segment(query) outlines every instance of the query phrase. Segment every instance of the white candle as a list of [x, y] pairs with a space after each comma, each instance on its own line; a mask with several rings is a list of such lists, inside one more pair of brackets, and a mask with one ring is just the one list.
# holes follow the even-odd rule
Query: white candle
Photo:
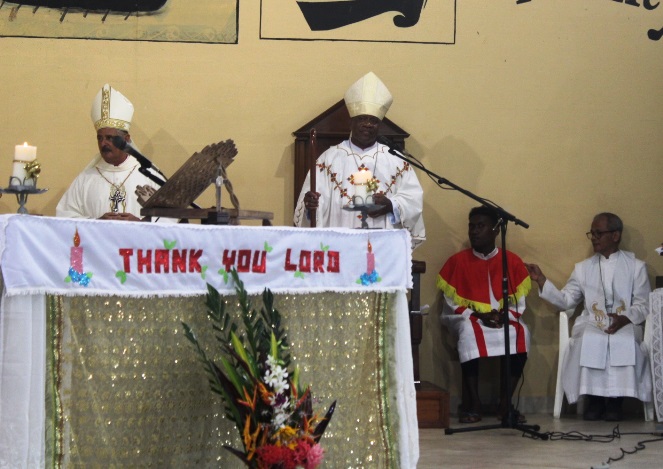
[[24, 145], [15, 145], [15, 155], [14, 159], [20, 161], [30, 162], [36, 159], [36, 155], [37, 147], [35, 146], [28, 145], [28, 143], [24, 141]]
[[367, 201], [368, 191], [368, 187], [366, 183], [372, 179], [372, 172], [368, 170], [361, 170], [353, 174], [354, 194], [353, 201], [355, 205], [365, 205]]
[[36, 155], [37, 147], [28, 145], [27, 141], [22, 145], [15, 145], [15, 151], [12, 176], [10, 180], [10, 185], [34, 185], [35, 183], [34, 178], [27, 178], [27, 173], [25, 169], [25, 164], [36, 160]]

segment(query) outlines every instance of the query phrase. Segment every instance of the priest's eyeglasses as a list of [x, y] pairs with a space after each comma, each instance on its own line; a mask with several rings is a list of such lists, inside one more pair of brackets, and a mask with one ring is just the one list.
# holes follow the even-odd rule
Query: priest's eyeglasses
[[586, 233], [586, 236], [589, 240], [602, 238], [601, 237], [605, 234], [610, 233], [617, 231], [618, 230], [606, 230], [602, 231], [591, 231]]

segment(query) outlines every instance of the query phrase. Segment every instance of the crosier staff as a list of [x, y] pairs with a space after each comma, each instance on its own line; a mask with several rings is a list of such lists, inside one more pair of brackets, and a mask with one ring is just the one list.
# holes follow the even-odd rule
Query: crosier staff
[[[316, 180], [317, 178], [316, 173], [317, 147], [317, 140], [316, 129], [312, 128], [310, 131], [310, 156], [309, 160], [310, 164], [310, 191], [316, 194]], [[315, 228], [316, 226], [316, 212], [317, 208], [310, 208], [309, 211], [310, 227]]]

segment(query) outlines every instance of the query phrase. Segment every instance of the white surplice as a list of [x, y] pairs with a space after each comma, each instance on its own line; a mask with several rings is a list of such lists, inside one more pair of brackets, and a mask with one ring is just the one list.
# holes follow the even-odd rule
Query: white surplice
[[[422, 215], [423, 201], [423, 191], [413, 168], [407, 163], [388, 152], [389, 148], [377, 143], [363, 150], [346, 140], [324, 152], [317, 160], [316, 192], [320, 193], [319, 206], [316, 212], [316, 227], [340, 227], [357, 228], [361, 227], [360, 211], [346, 211], [342, 207], [350, 203], [356, 189], [349, 179], [352, 174], [357, 173], [362, 166], [373, 173], [373, 177], [380, 181], [377, 192], [383, 192], [391, 200], [393, 207], [393, 215], [365, 219], [370, 228], [405, 228], [411, 233], [413, 249], [425, 240], [425, 229]], [[294, 226], [305, 227], [311, 226], [304, 203], [304, 196], [310, 189], [310, 171], [305, 180], [295, 209], [294, 218]]]
[[139, 172], [140, 166], [137, 160], [133, 156], [129, 156], [121, 165], [114, 166], [105, 162], [98, 154], [93, 161], [76, 177], [57, 205], [56, 212], [56, 217], [81, 218], [88, 218], [95, 219], [112, 210], [113, 204], [110, 199], [117, 189], [112, 184], [119, 186], [123, 185], [126, 192], [124, 202], [119, 204], [118, 211], [124, 213], [130, 213], [140, 218], [141, 207], [135, 194], [136, 187], [146, 185], [159, 190], [158, 184]]
[[[645, 263], [635, 258], [632, 252], [618, 251], [607, 258], [598, 253], [576, 265], [572, 274], [564, 288], [560, 291], [547, 280], [539, 296], [562, 310], [571, 309], [584, 300], [584, 309], [574, 324], [567, 354], [563, 364], [562, 384], [569, 403], [577, 402], [578, 396], [588, 394], [609, 397], [634, 397], [644, 401], [651, 400], [652, 382], [646, 349], [642, 343], [643, 333], [642, 324], [648, 315], [648, 298], [651, 291]], [[632, 322], [611, 336], [603, 332], [609, 325], [608, 312], [624, 315]]]

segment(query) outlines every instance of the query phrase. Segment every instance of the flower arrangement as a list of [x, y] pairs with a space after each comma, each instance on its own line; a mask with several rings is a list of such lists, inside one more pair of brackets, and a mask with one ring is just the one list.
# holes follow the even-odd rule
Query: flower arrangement
[[323, 461], [324, 453], [319, 441], [330, 420], [336, 405], [334, 400], [323, 419], [313, 413], [310, 386], [301, 388], [298, 367], [291, 373], [287, 338], [281, 326], [281, 315], [273, 306], [273, 295], [268, 288], [262, 294], [263, 305], [259, 313], [252, 308], [248, 295], [237, 273], [234, 269], [231, 273], [240, 304], [244, 334], [239, 334], [237, 322], [225, 310], [225, 303], [216, 289], [209, 284], [206, 300], [207, 312], [212, 324], [222, 354], [218, 364], [208, 357], [190, 327], [183, 323], [185, 336], [194, 345], [208, 375], [212, 391], [222, 397], [227, 417], [234, 422], [242, 438], [243, 451], [229, 446], [223, 446], [238, 457], [251, 469], [314, 469]]
[[374, 193], [378, 191], [380, 181], [374, 177], [369, 179], [366, 183], [367, 187], [367, 191], [370, 193]]

